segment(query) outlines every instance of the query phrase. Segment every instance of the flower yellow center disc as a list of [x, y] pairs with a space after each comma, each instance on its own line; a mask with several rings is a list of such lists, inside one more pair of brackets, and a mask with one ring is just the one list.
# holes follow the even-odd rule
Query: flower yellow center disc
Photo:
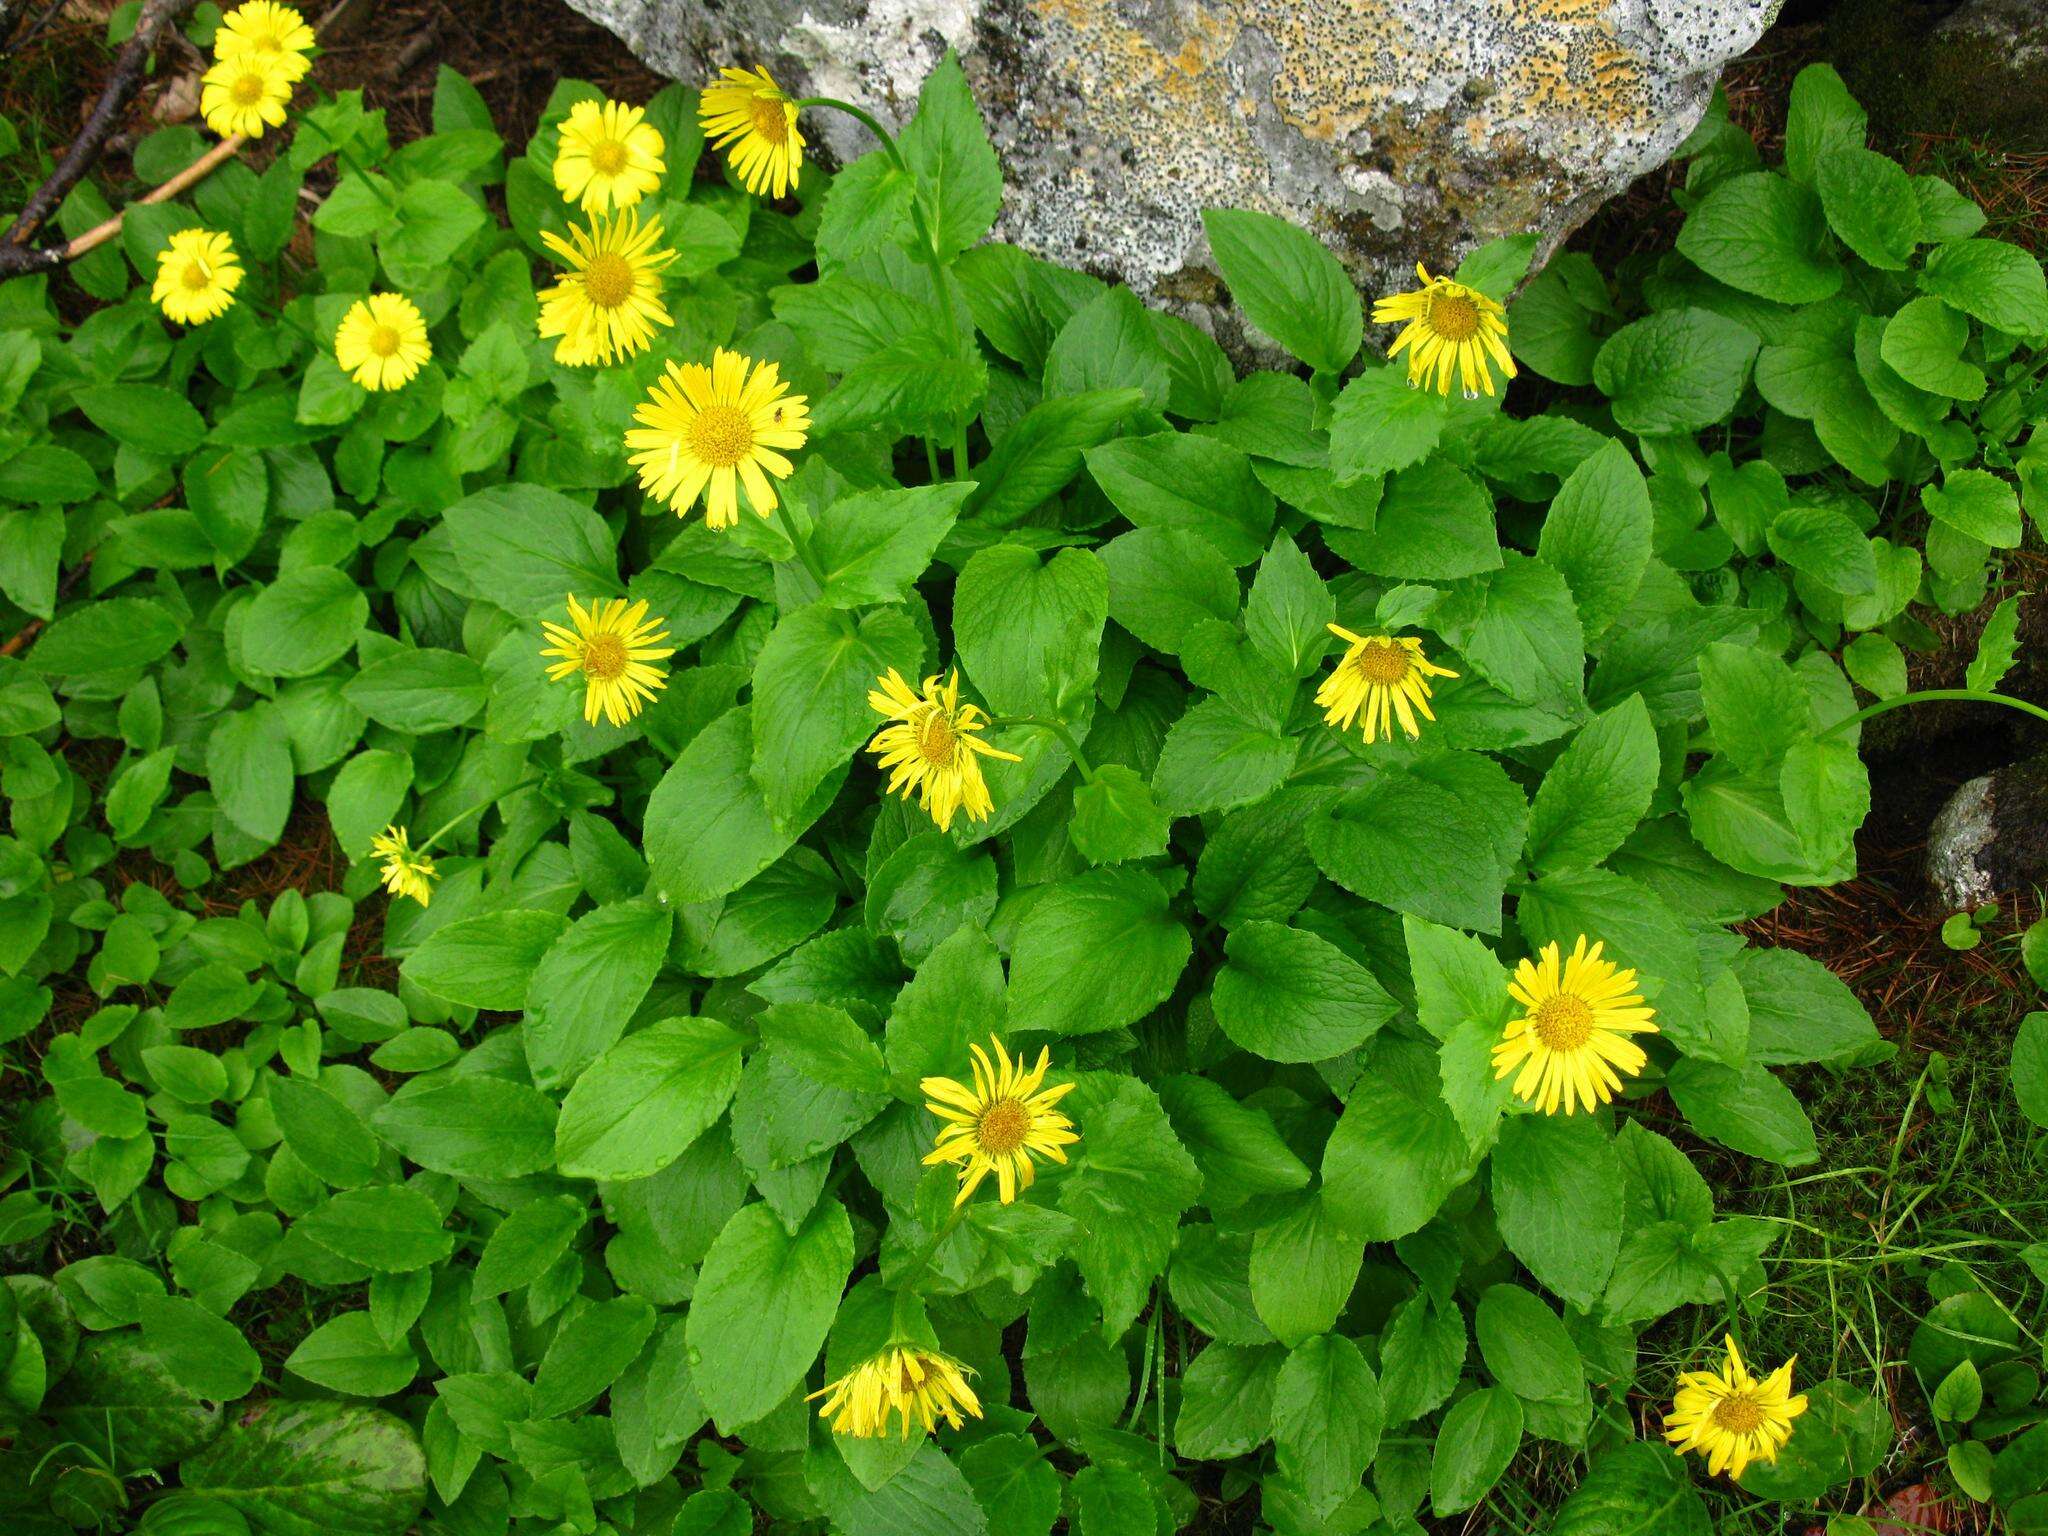
[[1366, 645], [1359, 650], [1354, 663], [1359, 674], [1368, 682], [1389, 686], [1398, 683], [1406, 676], [1409, 669], [1408, 655], [1403, 647], [1392, 643], [1381, 642]]
[[1561, 993], [1544, 999], [1533, 1014], [1535, 1032], [1543, 1045], [1554, 1051], [1572, 1051], [1585, 1044], [1592, 1031], [1593, 1015], [1591, 1008], [1585, 1001], [1573, 995]]
[[1480, 316], [1476, 304], [1469, 298], [1459, 295], [1447, 295], [1434, 298], [1430, 301], [1429, 317], [1430, 328], [1447, 340], [1461, 341], [1471, 338], [1478, 331]]
[[746, 415], [733, 405], [715, 402], [704, 407], [689, 426], [687, 435], [690, 449], [703, 462], [716, 468], [736, 466], [753, 446], [753, 428]]
[[788, 120], [785, 105], [780, 97], [757, 96], [752, 103], [751, 113], [754, 132], [772, 144], [781, 145], [787, 138]]
[[626, 669], [628, 658], [623, 640], [617, 634], [602, 634], [589, 640], [581, 666], [585, 675], [600, 681], [611, 681], [622, 675]]
[[254, 72], [246, 72], [236, 78], [231, 89], [231, 96], [238, 105], [247, 106], [257, 105], [264, 99], [266, 82], [262, 75]]
[[584, 290], [592, 304], [606, 309], [619, 307], [631, 294], [634, 284], [634, 272], [626, 258], [614, 252], [606, 251], [596, 254], [590, 261], [583, 275]]
[[950, 721], [943, 712], [934, 710], [920, 728], [918, 742], [919, 753], [935, 767], [948, 767], [953, 763], [956, 751], [957, 735]]
[[1740, 1394], [1722, 1398], [1712, 1411], [1716, 1425], [1735, 1434], [1747, 1433], [1756, 1429], [1762, 1421], [1762, 1411], [1747, 1395]]
[[603, 139], [592, 145], [589, 151], [588, 158], [594, 170], [606, 176], [616, 175], [624, 169], [628, 162], [628, 153], [624, 144], [614, 139]]
[[998, 1155], [1014, 1152], [1023, 1142], [1029, 1128], [1029, 1116], [1023, 1104], [1014, 1099], [1003, 1099], [991, 1104], [983, 1113], [977, 1127], [977, 1138], [983, 1151]]
[[379, 324], [371, 331], [367, 344], [370, 351], [375, 355], [381, 357], [392, 357], [398, 352], [402, 343], [402, 336], [396, 328], [387, 324]]

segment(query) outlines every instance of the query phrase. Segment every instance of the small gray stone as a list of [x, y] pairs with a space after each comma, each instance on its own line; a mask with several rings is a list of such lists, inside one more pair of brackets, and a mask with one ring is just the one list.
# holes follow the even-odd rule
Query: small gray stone
[[[1197, 310], [1220, 300], [1198, 218], [1204, 206], [1258, 207], [1311, 228], [1344, 258], [1369, 297], [1412, 287], [1415, 261], [1447, 266], [1500, 235], [1536, 233], [1540, 262], [1603, 201], [1667, 158], [1700, 118], [1723, 63], [1750, 47], [1776, 14], [1780, 0], [1103, 0], [729, 0], [713, 9], [692, 0], [570, 0], [658, 70], [695, 83], [723, 64], [767, 64], [785, 86], [851, 100], [894, 122], [908, 116], [923, 78], [948, 46], [958, 50], [1005, 167], [1006, 201], [997, 233], [1044, 257], [1122, 279], [1144, 294]], [[817, 111], [806, 124], [839, 159], [866, 149], [864, 132], [841, 115]]]
[[1927, 859], [1928, 878], [1946, 910], [1961, 912], [2048, 877], [2048, 752], [1963, 783], [1938, 814], [1929, 832]]
[[1986, 60], [2010, 72], [2026, 71], [2048, 61], [2048, 0], [1969, 0], [1935, 27], [1933, 35], [1939, 41], [1983, 50]]

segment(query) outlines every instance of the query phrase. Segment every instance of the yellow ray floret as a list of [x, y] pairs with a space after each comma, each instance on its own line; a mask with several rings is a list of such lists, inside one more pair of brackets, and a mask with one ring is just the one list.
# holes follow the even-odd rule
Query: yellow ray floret
[[1773, 1463], [1791, 1436], [1793, 1421], [1807, 1410], [1807, 1396], [1790, 1392], [1796, 1355], [1764, 1378], [1752, 1377], [1732, 1337], [1725, 1338], [1726, 1359], [1718, 1371], [1683, 1372], [1665, 1426], [1665, 1437], [1681, 1454], [1696, 1452], [1707, 1458], [1710, 1475], [1726, 1474], [1736, 1481], [1753, 1461]]
[[675, 651], [658, 643], [669, 637], [660, 627], [665, 620], [646, 618], [648, 606], [645, 600], [629, 603], [626, 598], [594, 599], [586, 610], [572, 594], [567, 600], [573, 629], [545, 620], [541, 626], [552, 645], [541, 650], [541, 656], [562, 658], [547, 668], [550, 680], [558, 681], [580, 672], [586, 680], [584, 720], [594, 726], [601, 712], [613, 726], [623, 725], [636, 716], [665, 684], [663, 673], [654, 663], [666, 661]]
[[421, 850], [411, 848], [407, 829], [393, 825], [387, 827], [386, 832], [371, 839], [371, 853], [384, 862], [381, 882], [392, 895], [409, 897], [425, 908], [430, 902], [433, 882], [436, 877], [434, 862]]
[[1621, 1090], [1623, 1077], [1641, 1074], [1648, 1058], [1631, 1035], [1657, 1032], [1653, 1011], [1635, 991], [1636, 972], [1602, 958], [1602, 944], [1580, 935], [1570, 956], [1562, 961], [1555, 941], [1542, 947], [1538, 961], [1522, 958], [1507, 990], [1526, 1012], [1510, 1022], [1492, 1052], [1497, 1081], [1520, 1069], [1511, 1088], [1515, 1096], [1549, 1114], [1572, 1114], [1582, 1105], [1589, 1113]]
[[352, 305], [339, 324], [334, 341], [336, 364], [362, 388], [373, 391], [398, 389], [410, 381], [433, 355], [423, 315], [411, 301], [400, 294], [375, 293]]
[[267, 128], [283, 126], [295, 79], [282, 54], [246, 53], [218, 58], [202, 77], [200, 111], [209, 129], [224, 138], [238, 135], [252, 139], [261, 138]]
[[995, 748], [978, 735], [989, 722], [976, 705], [959, 703], [957, 670], [942, 686], [936, 675], [924, 679], [921, 693], [914, 693], [893, 666], [867, 695], [870, 706], [893, 722], [880, 730], [866, 748], [878, 757], [880, 767], [891, 772], [886, 793], [901, 793], [906, 800], [915, 794], [941, 831], [947, 831], [956, 812], [964, 811], [971, 820], [986, 821], [994, 807], [978, 764], [981, 755], [1014, 762], [1019, 756]]
[[1054, 1106], [1075, 1086], [1070, 1082], [1042, 1089], [1050, 1054], [1043, 1048], [1036, 1064], [1026, 1072], [1022, 1056], [1013, 1061], [993, 1035], [994, 1061], [977, 1045], [971, 1047], [974, 1081], [972, 1088], [950, 1078], [931, 1076], [920, 1081], [928, 1109], [941, 1120], [933, 1151], [924, 1158], [924, 1164], [957, 1163], [961, 1182], [955, 1205], [963, 1204], [990, 1172], [997, 1176], [1000, 1203], [1011, 1204], [1020, 1190], [1029, 1189], [1035, 1178], [1034, 1156], [1065, 1164], [1064, 1148], [1080, 1139], [1071, 1121]]
[[227, 12], [214, 35], [213, 50], [216, 61], [254, 56], [260, 60], [275, 61], [290, 82], [297, 82], [311, 69], [310, 53], [317, 43], [314, 32], [296, 8], [269, 0], [251, 0]]
[[595, 217], [590, 228], [571, 227], [567, 241], [544, 229], [540, 238], [562, 261], [566, 269], [557, 283], [540, 292], [539, 336], [559, 338], [554, 358], [567, 365], [608, 364], [646, 350], [659, 329], [674, 324], [661, 299], [661, 272], [675, 260], [675, 252], [661, 247], [662, 224], [654, 218], [642, 224], [637, 213], [629, 211], [611, 218]]
[[590, 216], [625, 209], [659, 190], [665, 169], [663, 138], [640, 107], [609, 100], [602, 102], [578, 101], [562, 124], [553, 169], [554, 183], [565, 200]]
[[806, 143], [798, 128], [798, 109], [794, 100], [778, 87], [765, 68], [750, 70], [728, 67], [721, 70], [720, 79], [705, 86], [700, 95], [700, 122], [714, 149], [729, 150], [729, 163], [747, 191], [757, 196], [768, 192], [780, 199], [798, 179]]
[[187, 326], [210, 322], [228, 309], [245, 274], [228, 234], [199, 228], [189, 228], [175, 232], [157, 258], [157, 269], [151, 297], [167, 318]]
[[787, 479], [794, 467], [781, 451], [802, 448], [810, 426], [806, 396], [789, 394], [774, 362], [755, 364], [738, 353], [718, 349], [711, 365], [670, 363], [634, 416], [640, 426], [627, 430], [624, 441], [643, 489], [684, 516], [702, 495], [709, 527], [720, 530], [738, 521], [738, 491], [742, 485], [755, 512], [765, 519], [778, 504], [770, 477]]
[[982, 1418], [981, 1406], [966, 1377], [971, 1374], [961, 1363], [937, 1351], [894, 1344], [869, 1358], [845, 1376], [808, 1396], [807, 1401], [826, 1398], [818, 1413], [830, 1421], [833, 1432], [858, 1438], [880, 1438], [888, 1433], [892, 1415], [900, 1420], [900, 1435], [907, 1440], [915, 1423], [929, 1435], [941, 1419], [954, 1429], [962, 1427], [961, 1414]]
[[1442, 277], [1432, 278], [1420, 262], [1416, 269], [1422, 288], [1374, 302], [1373, 319], [1376, 323], [1407, 322], [1389, 350], [1390, 359], [1406, 349], [1409, 383], [1418, 387], [1434, 372], [1434, 389], [1448, 395], [1455, 370], [1466, 398], [1495, 393], [1489, 361], [1511, 380], [1518, 372], [1507, 345], [1508, 328], [1503, 306], [1478, 290]]
[[714, 150], [725, 150], [738, 182], [757, 197], [766, 193], [783, 198], [803, 168], [803, 133], [797, 132], [797, 102], [764, 70], [733, 70], [726, 68], [697, 98], [696, 113]]
[[1328, 631], [1347, 642], [1347, 651], [1317, 690], [1316, 703], [1325, 709], [1326, 722], [1340, 730], [1349, 729], [1362, 711], [1364, 739], [1369, 745], [1382, 735], [1391, 740], [1395, 718], [1411, 740], [1420, 736], [1416, 715], [1433, 720], [1430, 677], [1456, 677], [1460, 674], [1433, 664], [1424, 656], [1420, 639], [1385, 635], [1361, 636], [1332, 623]]

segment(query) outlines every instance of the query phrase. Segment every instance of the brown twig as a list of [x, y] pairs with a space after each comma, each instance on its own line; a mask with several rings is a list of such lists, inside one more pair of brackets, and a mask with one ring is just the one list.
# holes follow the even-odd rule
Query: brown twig
[[437, 12], [405, 45], [385, 72], [386, 78], [400, 81], [431, 52], [439, 42], [446, 20], [445, 15]]
[[191, 10], [196, 0], [145, 0], [132, 35], [120, 50], [108, 81], [79, 133], [47, 178], [30, 196], [18, 216], [0, 240], [0, 276], [51, 268], [66, 260], [64, 250], [41, 250], [28, 246], [28, 241], [91, 167], [142, 83], [143, 71], [161, 33]]
[[13, 35], [19, 27], [22, 17], [30, 7], [31, 0], [0, 0], [0, 45], [11, 50], [15, 47], [26, 47], [44, 30], [64, 4], [66, 0], [49, 0], [40, 14], [16, 40]]
[[[235, 155], [247, 140], [243, 135], [236, 134], [222, 140], [192, 164], [128, 206], [160, 203], [168, 200], [203, 178], [225, 160]], [[53, 252], [62, 261], [74, 260], [118, 235], [123, 227], [126, 208]]]
[[[90, 568], [94, 552], [88, 551], [77, 566], [63, 573], [58, 584], [53, 609], [67, 599]], [[33, 618], [22, 630], [0, 645], [0, 657], [11, 657], [20, 653], [44, 626], [45, 620]]]
[[[81, 256], [121, 233], [126, 208], [61, 247], [37, 248], [11, 243], [17, 238], [12, 229], [0, 241], [0, 279], [18, 273], [53, 269]], [[220, 164], [236, 155], [248, 139], [240, 134], [228, 136], [190, 166], [134, 202], [148, 205], [166, 201], [205, 177]], [[347, 30], [375, 0], [339, 0], [314, 26], [315, 35], [326, 36], [330, 28]], [[190, 6], [196, 0], [167, 0], [171, 6]], [[103, 96], [92, 115], [96, 121], [108, 98]], [[125, 51], [116, 68], [117, 77], [127, 57]], [[21, 218], [27, 219], [30, 209], [25, 209]]]

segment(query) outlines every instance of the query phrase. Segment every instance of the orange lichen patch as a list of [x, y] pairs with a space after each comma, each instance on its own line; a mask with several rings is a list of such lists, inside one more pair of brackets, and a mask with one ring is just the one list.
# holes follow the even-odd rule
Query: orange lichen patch
[[[1204, 168], [1223, 163], [1252, 166], [1264, 158], [1247, 130], [1252, 114], [1242, 111], [1226, 70], [1216, 67], [1238, 43], [1243, 15], [1257, 9], [1241, 0], [1216, 7], [1194, 7], [1182, 15], [1180, 33], [1163, 45], [1114, 13], [1105, 0], [1030, 0], [1031, 8], [1044, 20], [1055, 65], [1088, 104], [1091, 133], [1131, 144], [1144, 159], [1146, 175], [1166, 182], [1201, 178]], [[1256, 206], [1258, 189], [1247, 188], [1246, 197]]]
[[[1091, 136], [1129, 144], [1143, 179], [1201, 187], [1269, 161], [1252, 128], [1262, 112], [1273, 112], [1306, 141], [1373, 153], [1391, 176], [1410, 177], [1447, 153], [1492, 149], [1522, 139], [1538, 120], [1595, 141], [1637, 130], [1651, 113], [1644, 64], [1619, 38], [1603, 0], [1500, 0], [1439, 14], [1394, 0], [1212, 0], [1133, 19], [1108, 0], [1028, 0], [1045, 25], [1042, 44], [1052, 69], [1086, 106]], [[1259, 207], [1274, 191], [1270, 185], [1233, 185], [1238, 200]], [[1248, 58], [1275, 58], [1270, 82], [1244, 74]], [[1485, 84], [1476, 102], [1456, 88], [1459, 81]]]
[[[1576, 118], [1618, 131], [1638, 126], [1648, 108], [1642, 61], [1622, 44], [1602, 4], [1592, 0], [1495, 0], [1482, 17], [1445, 9], [1440, 22], [1426, 26], [1402, 19], [1382, 0], [1338, 0], [1328, 5], [1287, 4], [1276, 0], [1232, 0], [1241, 23], [1272, 35], [1284, 60], [1274, 86], [1274, 100], [1283, 117], [1310, 138], [1344, 137], [1362, 128], [1380, 134], [1421, 105], [1417, 83], [1484, 79], [1492, 87], [1479, 114], [1489, 131], [1538, 115]], [[1501, 58], [1520, 61], [1501, 73]]]
[[1565, 24], [1540, 35], [1532, 29], [1524, 38], [1524, 65], [1505, 78], [1502, 101], [1515, 103], [1523, 113], [1579, 116], [1617, 130], [1632, 127], [1646, 115], [1649, 105], [1641, 60], [1617, 40], [1609, 23], [1601, 18], [1589, 25]]

